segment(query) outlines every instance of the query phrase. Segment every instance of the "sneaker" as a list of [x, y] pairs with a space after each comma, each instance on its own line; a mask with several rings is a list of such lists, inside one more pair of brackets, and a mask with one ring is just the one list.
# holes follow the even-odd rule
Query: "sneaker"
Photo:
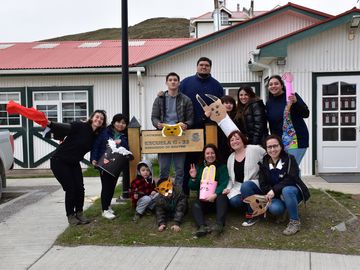
[[110, 220], [114, 219], [116, 216], [108, 210], [104, 210], [102, 213], [102, 217], [103, 217]]
[[74, 215], [76, 214], [72, 214], [72, 215], [67, 216], [69, 225], [79, 225], [80, 223], [79, 219]]
[[108, 209], [109, 212], [113, 214], [115, 213], [113, 209], [109, 206]]
[[219, 236], [217, 235], [219, 235], [223, 232], [224, 226], [221, 224], [216, 224], [212, 227], [211, 231], [215, 233], [215, 235]]
[[141, 215], [140, 214], [136, 212], [133, 218], [132, 217], [132, 221], [133, 223], [137, 223], [138, 221], [141, 217]]
[[256, 217], [252, 218], [246, 218], [244, 222], [242, 224], [243, 227], [248, 227], [252, 226], [258, 222], [260, 220], [259, 217]]
[[284, 235], [293, 235], [297, 233], [299, 230], [300, 232], [300, 226], [301, 224], [299, 220], [290, 220], [290, 222], [289, 222], [287, 227], [283, 232]]
[[90, 223], [90, 220], [85, 217], [83, 213], [84, 212], [78, 212], [76, 213], [76, 217], [79, 221], [79, 224], [83, 225], [86, 224]]
[[201, 225], [195, 233], [196, 236], [199, 237], [205, 236], [208, 232], [208, 231], [205, 226], [206, 225]]

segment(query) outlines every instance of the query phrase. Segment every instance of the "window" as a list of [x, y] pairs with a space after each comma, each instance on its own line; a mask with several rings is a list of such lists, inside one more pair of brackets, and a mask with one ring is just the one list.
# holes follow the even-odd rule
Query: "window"
[[21, 126], [21, 120], [20, 115], [16, 114], [17, 115], [9, 115], [6, 110], [6, 106], [9, 101], [12, 100], [17, 103], [21, 103], [20, 97], [20, 93], [18, 92], [0, 92], [0, 126], [3, 127], [16, 127]]
[[39, 110], [44, 112], [47, 116], [50, 121], [60, 122], [64, 123], [68, 123], [76, 121], [86, 120], [88, 115], [88, 91], [55, 91], [47, 92], [34, 92], [33, 97], [34, 107]]
[[231, 24], [229, 22], [229, 14], [225, 12], [221, 12], [221, 25], [227, 25]]

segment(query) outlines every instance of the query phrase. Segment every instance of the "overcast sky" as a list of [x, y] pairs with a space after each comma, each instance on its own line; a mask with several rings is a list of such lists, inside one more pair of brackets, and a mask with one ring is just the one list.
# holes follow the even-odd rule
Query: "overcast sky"
[[[0, 42], [20, 42], [35, 41], [54, 37], [91, 31], [103, 28], [108, 28], [121, 27], [121, 4], [122, 0], [0, 0]], [[213, 10], [213, 0], [128, 0], [128, 12], [129, 26], [133, 25], [149, 18], [160, 17], [176, 17], [187, 18], [196, 17]], [[334, 15], [339, 14], [355, 6], [359, 7], [358, 0], [294, 0], [290, 2]], [[290, 1], [272, 0], [255, 0], [255, 10], [269, 10], [278, 5], [284, 5]], [[237, 3], [240, 3], [240, 10], [244, 7], [249, 8], [250, 4], [250, 0], [226, 0], [227, 8], [232, 11], [236, 10]]]

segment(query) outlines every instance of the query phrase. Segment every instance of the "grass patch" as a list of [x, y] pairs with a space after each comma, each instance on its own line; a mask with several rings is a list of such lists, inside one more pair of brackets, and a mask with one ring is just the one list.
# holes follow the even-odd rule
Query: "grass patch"
[[91, 166], [90, 166], [84, 171], [83, 172], [83, 176], [86, 177], [96, 177], [100, 175], [99, 172], [100, 171]]
[[[84, 226], [69, 227], [57, 239], [56, 244], [69, 246], [84, 245], [117, 245], [140, 246], [175, 246], [198, 247], [226, 247], [272, 249], [281, 250], [297, 250], [317, 252], [324, 252], [346, 254], [360, 254], [360, 223], [354, 224], [345, 232], [332, 231], [330, 228], [351, 217], [346, 211], [321, 191], [313, 189], [311, 191], [312, 196], [305, 209], [304, 204], [300, 208], [300, 213], [302, 225], [300, 232], [293, 236], [285, 236], [281, 233], [287, 225], [287, 221], [278, 223], [274, 217], [269, 216], [264, 220], [249, 228], [240, 227], [245, 215], [234, 210], [229, 212], [224, 233], [219, 238], [211, 234], [198, 239], [194, 235], [195, 227], [191, 213], [187, 214], [180, 233], [173, 233], [168, 229], [163, 233], [158, 232], [154, 216], [143, 216], [136, 225], [131, 222], [134, 211], [128, 202], [124, 205], [113, 205], [117, 218], [111, 221], [102, 218], [99, 199], [85, 212], [94, 222]], [[351, 210], [360, 210], [360, 201], [353, 199], [351, 195], [331, 192], [331, 195]], [[209, 224], [213, 224], [215, 220], [215, 215], [206, 215]], [[193, 199], [190, 197], [190, 204]]]

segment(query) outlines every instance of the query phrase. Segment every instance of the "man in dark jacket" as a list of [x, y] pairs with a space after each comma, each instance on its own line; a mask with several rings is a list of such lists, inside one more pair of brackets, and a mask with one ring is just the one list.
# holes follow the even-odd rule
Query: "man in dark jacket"
[[[215, 79], [211, 75], [212, 62], [209, 58], [205, 57], [201, 57], [197, 62], [197, 70], [196, 74], [191, 76], [187, 77], [181, 81], [179, 89], [180, 89], [180, 92], [184, 94], [190, 98], [193, 104], [194, 110], [194, 121], [193, 128], [204, 128], [204, 124], [210, 121], [205, 115], [202, 107], [197, 100], [196, 97], [197, 93], [207, 104], [211, 104], [213, 101], [208, 98], [205, 94], [210, 94], [219, 98], [224, 97], [224, 90], [220, 83]], [[190, 164], [198, 162], [202, 153], [193, 152], [191, 153], [187, 153], [186, 157], [185, 166], [185, 172], [183, 185], [183, 189], [186, 195], [189, 195], [189, 191], [188, 184], [190, 176], [189, 177]]]

